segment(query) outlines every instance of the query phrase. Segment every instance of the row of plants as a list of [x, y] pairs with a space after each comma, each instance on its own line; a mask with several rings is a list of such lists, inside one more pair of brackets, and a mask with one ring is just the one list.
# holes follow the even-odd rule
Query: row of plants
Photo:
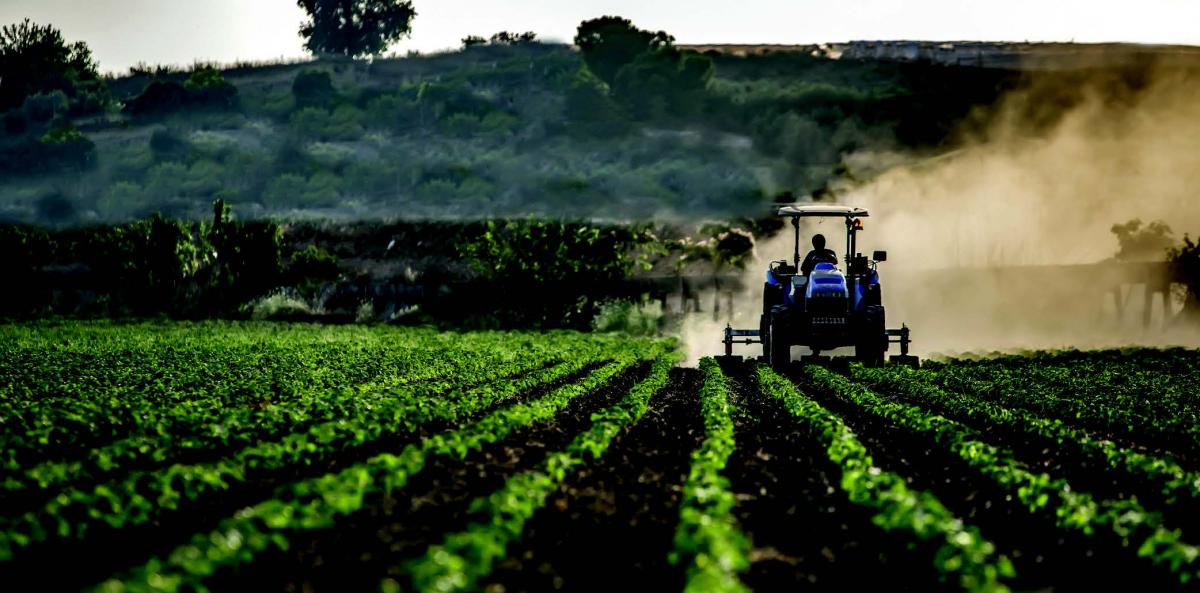
[[841, 469], [840, 485], [853, 503], [870, 507], [876, 511], [874, 523], [884, 529], [908, 532], [921, 540], [935, 542], [937, 547], [934, 563], [941, 579], [953, 579], [966, 591], [1007, 592], [1004, 580], [1015, 576], [1011, 561], [996, 552], [995, 546], [981, 535], [978, 529], [963, 522], [950, 511], [930, 492], [912, 490], [901, 476], [877, 467], [865, 446], [839, 417], [800, 393], [793, 384], [763, 365], [757, 369], [762, 390], [781, 401], [812, 437], [819, 440], [832, 461]]
[[953, 454], [1025, 505], [1031, 513], [1049, 513], [1060, 528], [1088, 535], [1107, 533], [1122, 546], [1166, 569], [1186, 583], [1200, 575], [1200, 548], [1183, 541], [1181, 532], [1164, 525], [1160, 515], [1146, 510], [1135, 500], [1096, 500], [1091, 494], [1074, 489], [1066, 480], [1043, 473], [1034, 473], [1015, 460], [1011, 452], [986, 443], [978, 432], [957, 422], [927, 412], [916, 406], [887, 400], [863, 385], [855, 383], [828, 370], [809, 366], [806, 370], [815, 382], [867, 411], [911, 432], [925, 436]]
[[1185, 500], [1193, 502], [1200, 498], [1200, 473], [1187, 470], [1172, 458], [1149, 455], [1102, 438], [1097, 438], [1056, 418], [1043, 418], [1020, 408], [1007, 408], [973, 397], [941, 389], [932, 384], [934, 373], [909, 369], [872, 369], [859, 367], [854, 370], [853, 377], [902, 396], [909, 402], [931, 408], [938, 413], [980, 425], [1006, 429], [1038, 438], [1049, 447], [1067, 447], [1078, 450], [1098, 466], [1134, 476], [1158, 489], [1171, 504]]
[[[93, 481], [134, 470], [143, 471], [169, 463], [191, 463], [220, 457], [263, 441], [272, 441], [328, 423], [359, 423], [394, 406], [396, 394], [408, 384], [400, 376], [383, 381], [351, 387], [311, 391], [281, 403], [262, 406], [231, 406], [209, 402], [189, 402], [176, 405], [160, 415], [145, 414], [156, 418], [151, 431], [137, 430], [136, 434], [91, 449], [85, 458], [65, 461], [48, 461], [6, 478], [0, 488], [0, 494], [34, 490], [56, 492], [64, 486], [82, 481]], [[474, 384], [484, 375], [491, 382], [503, 380], [552, 363], [555, 352], [537, 352], [507, 360], [500, 356], [472, 356], [466, 352], [458, 354], [455, 360], [474, 364], [464, 364], [440, 377], [429, 378], [410, 388], [413, 397], [430, 398], [442, 393]]]
[[405, 486], [433, 455], [460, 459], [488, 444], [498, 442], [522, 427], [551, 419], [573, 400], [598, 389], [642, 359], [660, 356], [663, 350], [655, 348], [639, 352], [631, 349], [619, 353], [616, 359], [577, 381], [565, 384], [536, 399], [501, 408], [456, 430], [436, 434], [409, 445], [397, 454], [385, 453], [341, 471], [294, 483], [282, 488], [274, 498], [245, 509], [226, 519], [213, 532], [196, 534], [190, 543], [176, 549], [164, 558], [155, 558], [121, 578], [104, 582], [94, 589], [102, 593], [198, 590], [204, 590], [204, 581], [221, 570], [250, 563], [259, 554], [272, 547], [287, 549], [289, 532], [334, 528], [338, 517], [359, 511], [369, 496], [390, 493]]
[[[383, 391], [445, 377], [465, 380], [515, 365], [514, 372], [545, 363], [557, 353], [582, 352], [589, 342], [547, 339], [533, 343], [521, 353], [503, 347], [505, 337], [482, 333], [451, 341], [427, 330], [405, 330], [392, 336], [406, 341], [410, 348], [398, 349], [381, 339], [387, 332], [363, 335], [364, 341], [325, 341], [316, 336], [282, 337], [276, 344], [227, 344], [201, 337], [140, 347], [118, 346], [113, 340], [135, 329], [101, 333], [101, 342], [78, 342], [66, 351], [52, 344], [29, 345], [0, 355], [6, 361], [19, 363], [5, 372], [12, 396], [0, 405], [8, 430], [3, 437], [6, 479], [36, 464], [79, 463], [98, 467], [122, 456], [122, 450], [150, 459], [178, 444], [181, 450], [254, 441], [270, 435], [272, 426], [285, 431], [291, 422], [312, 424], [324, 408], [335, 415], [339, 406], [356, 400], [360, 394]], [[71, 335], [59, 330], [46, 330], [46, 339]], [[322, 396], [342, 392], [336, 399]]]
[[948, 365], [938, 370], [935, 383], [948, 390], [970, 394], [997, 404], [1027, 410], [1040, 416], [1060, 419], [1068, 423], [1124, 440], [1196, 459], [1200, 457], [1200, 405], [1196, 395], [1200, 382], [1200, 375], [1190, 363], [1169, 368], [1147, 369], [1138, 362], [1082, 362], [1054, 364], [993, 365], [979, 364], [965, 366]]
[[[306, 431], [289, 435], [280, 440], [257, 444], [220, 461], [196, 465], [178, 464], [156, 471], [131, 473], [122, 479], [86, 489], [68, 489], [58, 494], [41, 508], [16, 517], [0, 518], [0, 561], [11, 559], [15, 548], [23, 548], [51, 539], [82, 539], [93, 529], [103, 527], [119, 528], [146, 523], [204, 497], [218, 496], [262, 476], [299, 466], [309, 466], [333, 460], [343, 453], [390, 436], [404, 436], [433, 423], [451, 425], [468, 419], [502, 400], [577, 372], [595, 359], [583, 355], [561, 364], [514, 379], [446, 392], [440, 387], [398, 390], [388, 402], [355, 421], [337, 420], [312, 426]], [[626, 357], [655, 348], [651, 342], [633, 342], [612, 352]]]
[[705, 378], [700, 395], [705, 434], [704, 442], [692, 453], [689, 475], [684, 485], [679, 524], [675, 536], [672, 562], [686, 565], [687, 581], [684, 589], [690, 593], [713, 592], [743, 593], [748, 591], [737, 575], [748, 568], [750, 542], [738, 527], [732, 513], [736, 501], [723, 471], [735, 446], [732, 406], [727, 392], [726, 377], [713, 358], [704, 358], [699, 363]]
[[564, 450], [548, 455], [540, 468], [510, 478], [500, 490], [472, 502], [470, 512], [478, 518], [465, 530], [447, 535], [440, 544], [432, 546], [408, 567], [416, 590], [450, 592], [474, 590], [479, 582], [490, 574], [495, 563], [504, 558], [509, 544], [521, 537], [525, 524], [545, 503], [547, 498], [573, 470], [602, 456], [618, 433], [642, 418], [648, 408], [651, 398], [666, 385], [669, 370], [678, 361], [678, 356], [672, 354], [659, 357], [653, 364], [649, 374], [616, 404], [591, 416], [592, 426], [574, 438]]

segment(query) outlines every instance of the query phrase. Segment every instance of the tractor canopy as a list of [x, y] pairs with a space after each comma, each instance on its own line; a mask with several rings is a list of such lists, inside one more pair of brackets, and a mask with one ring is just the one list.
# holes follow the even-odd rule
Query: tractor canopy
[[842, 205], [822, 204], [799, 204], [779, 207], [777, 216], [800, 217], [833, 217], [856, 218], [869, 216], [868, 211], [862, 208]]

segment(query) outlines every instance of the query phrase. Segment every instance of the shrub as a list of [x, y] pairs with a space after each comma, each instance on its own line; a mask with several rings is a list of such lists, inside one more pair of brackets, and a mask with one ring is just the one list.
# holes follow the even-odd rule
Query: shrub
[[52, 120], [67, 113], [69, 106], [68, 97], [61, 91], [57, 90], [47, 93], [41, 93], [28, 96], [22, 104], [21, 110], [30, 121], [44, 123]]
[[485, 134], [501, 136], [507, 136], [513, 134], [519, 127], [520, 121], [515, 115], [500, 111], [494, 111], [483, 118], [480, 127]]
[[336, 108], [330, 116], [329, 121], [329, 126], [326, 131], [326, 135], [333, 139], [350, 140], [361, 138], [364, 132], [362, 121], [366, 118], [362, 110], [350, 105], [343, 105]]
[[177, 110], [187, 105], [189, 101], [189, 92], [183, 85], [172, 81], [152, 81], [138, 97], [126, 103], [124, 111], [136, 116], [143, 116], [167, 113]]
[[340, 273], [337, 257], [315, 245], [309, 245], [305, 249], [292, 254], [287, 272], [288, 281], [292, 284], [297, 285], [336, 279]]
[[572, 130], [583, 136], [608, 137], [619, 135], [628, 130], [629, 126], [620, 109], [609, 96], [608, 85], [594, 75], [586, 68], [580, 68], [573, 77], [566, 94], [566, 115], [571, 124]]
[[40, 161], [34, 165], [36, 170], [45, 171], [66, 167], [82, 170], [91, 166], [95, 151], [95, 144], [83, 135], [70, 121], [64, 121], [54, 127], [40, 138], [41, 149]]
[[283, 320], [311, 316], [316, 312], [296, 290], [280, 289], [267, 296], [261, 297], [244, 306], [243, 311], [248, 312], [253, 320]]
[[102, 217], [111, 220], [121, 219], [131, 215], [135, 215], [145, 207], [143, 188], [136, 183], [125, 181], [119, 181], [108, 188], [99, 201], [97, 205]]
[[330, 73], [324, 70], [307, 70], [299, 73], [293, 81], [292, 88], [292, 94], [297, 108], [312, 107], [329, 107], [337, 95]]
[[179, 196], [182, 192], [182, 185], [187, 176], [188, 170], [186, 166], [177, 162], [164, 162], [154, 166], [146, 174], [146, 191], [152, 199], [157, 200]]
[[263, 195], [264, 205], [278, 209], [331, 206], [336, 204], [340, 182], [339, 178], [327, 172], [321, 172], [307, 178], [303, 176], [291, 173], [284, 174], [271, 181]]
[[665, 321], [665, 316], [660, 301], [644, 301], [638, 304], [628, 300], [616, 300], [602, 303], [598, 306], [598, 311], [592, 322], [592, 330], [600, 332], [619, 332], [637, 336], [650, 336], [657, 335], [661, 330]]
[[460, 137], [472, 136], [477, 134], [483, 129], [479, 118], [468, 113], [454, 113], [441, 120], [441, 127], [449, 134]]
[[367, 103], [366, 112], [366, 125], [373, 128], [382, 129], [393, 129], [402, 128], [415, 122], [419, 115], [419, 110], [416, 102], [403, 97], [391, 94], [387, 94], [373, 98]]
[[324, 109], [317, 107], [305, 107], [291, 114], [289, 125], [292, 132], [302, 138], [315, 140], [324, 138], [325, 131], [330, 127], [330, 114]]
[[177, 132], [168, 128], [159, 128], [152, 133], [149, 142], [149, 146], [155, 158], [159, 160], [173, 160], [182, 159], [187, 153], [190, 147], [187, 141]]
[[189, 101], [198, 106], [217, 108], [227, 108], [232, 107], [236, 104], [237, 88], [226, 80], [221, 72], [212, 67], [203, 67], [195, 70], [184, 83], [184, 87], [189, 93]]

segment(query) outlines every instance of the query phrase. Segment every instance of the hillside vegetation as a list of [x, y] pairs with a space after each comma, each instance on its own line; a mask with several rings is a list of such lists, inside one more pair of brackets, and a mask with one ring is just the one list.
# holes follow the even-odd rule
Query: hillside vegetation
[[916, 64], [841, 61], [788, 53], [740, 57], [675, 49], [666, 33], [652, 34], [599, 18], [596, 26], [615, 26], [645, 46], [633, 54], [534, 42], [512, 35], [450, 53], [370, 61], [323, 60], [301, 63], [219, 68], [199, 65], [187, 71], [144, 67], [107, 82], [106, 94], [84, 105], [61, 91], [33, 94], [5, 114], [0, 149], [6, 161], [0, 180], [0, 218], [13, 222], [72, 225], [143, 218], [152, 213], [195, 219], [207, 216], [213, 200], [220, 197], [251, 218], [420, 219], [523, 215], [625, 220], [659, 216], [689, 219], [753, 214], [777, 195], [820, 196], [833, 184], [871, 175], [870, 168], [846, 166], [848, 154], [931, 148], [951, 142], [953, 129], [975, 106], [988, 104], [1017, 81], [1013, 72]]

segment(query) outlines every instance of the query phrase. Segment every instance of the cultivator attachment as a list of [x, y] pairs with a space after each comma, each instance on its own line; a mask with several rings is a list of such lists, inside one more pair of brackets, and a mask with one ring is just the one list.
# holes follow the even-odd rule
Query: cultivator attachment
[[[728, 323], [723, 333], [724, 354], [716, 357], [719, 362], [741, 362], [745, 357], [733, 354], [733, 345], [738, 344], [759, 344], [763, 343], [760, 329], [735, 329]], [[889, 344], [898, 344], [900, 348], [900, 354], [890, 356], [888, 360], [891, 364], [907, 366], [915, 369], [919, 367], [919, 357], [909, 354], [909, 346], [911, 342], [910, 330], [906, 325], [902, 324], [901, 328], [884, 330]], [[800, 362], [828, 366], [834, 361], [831, 357], [814, 354], [801, 357]], [[764, 357], [753, 357], [761, 360]]]
[[910, 330], [904, 323], [900, 329], [887, 329], [885, 331], [889, 344], [899, 344], [901, 353], [898, 355], [891, 355], [888, 360], [894, 364], [908, 366], [915, 369], [919, 367], [919, 359], [915, 356], [909, 355], [909, 344], [911, 343]]

